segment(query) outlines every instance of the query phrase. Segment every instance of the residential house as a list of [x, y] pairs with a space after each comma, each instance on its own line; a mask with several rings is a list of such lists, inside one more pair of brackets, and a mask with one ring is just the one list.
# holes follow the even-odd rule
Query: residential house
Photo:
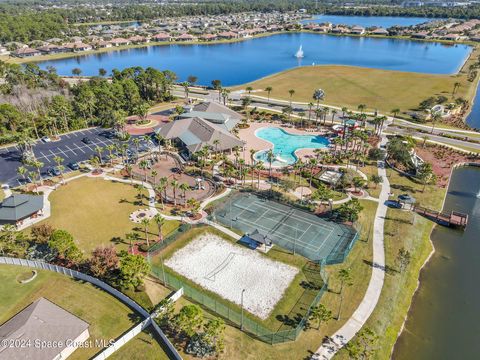
[[54, 54], [63, 53], [69, 51], [69, 49], [64, 46], [60, 45], [51, 44], [47, 44], [47, 45], [37, 48], [37, 50], [41, 51], [44, 54]]
[[99, 41], [93, 43], [93, 44], [97, 49], [102, 48], [111, 48], [113, 45], [108, 41], [103, 40], [99, 40]]
[[152, 39], [155, 41], [170, 41], [171, 39], [170, 35], [164, 32], [162, 32], [153, 36]]
[[223, 39], [233, 39], [238, 38], [238, 34], [234, 32], [230, 31], [226, 31], [228, 32], [222, 32], [218, 34], [217, 33], [218, 38]]
[[213, 34], [204, 34], [200, 36], [199, 39], [205, 41], [213, 41], [217, 39], [217, 35]]
[[92, 46], [89, 44], [85, 44], [81, 42], [75, 42], [73, 43], [68, 43], [64, 45], [65, 48], [71, 50], [69, 51], [77, 52], [88, 51], [92, 50]]
[[196, 39], [193, 35], [186, 33], [184, 33], [177, 37], [176, 36], [176, 40], [179, 41], [195, 41]]
[[41, 55], [41, 53], [39, 50], [30, 48], [28, 47], [24, 47], [26, 48], [21, 48], [17, 50], [12, 53], [13, 56], [21, 58], [37, 56]]
[[127, 39], [123, 38], [115, 38], [111, 40], [110, 39], [110, 43], [114, 46], [116, 47], [121, 46], [129, 45], [130, 43], [131, 42]]
[[360, 26], [353, 26], [350, 30], [349, 32], [350, 34], [361, 35], [365, 34], [365, 28], [364, 28]]
[[389, 34], [389, 33], [386, 29], [382, 28], [376, 28], [370, 32], [370, 34], [375, 35], [384, 36], [388, 36]]
[[[89, 324], [81, 319], [50, 301], [41, 297], [18, 313], [0, 326], [0, 359], [19, 360], [29, 359], [42, 360], [56, 360], [65, 359], [71, 355], [74, 351], [87, 341], [90, 336], [89, 331]], [[31, 344], [31, 346], [10, 346], [7, 344]], [[35, 346], [35, 344], [43, 344], [43, 346]]]
[[139, 35], [134, 35], [136, 36], [133, 36], [128, 39], [131, 43], [135, 44], [148, 43], [150, 42], [150, 39]]

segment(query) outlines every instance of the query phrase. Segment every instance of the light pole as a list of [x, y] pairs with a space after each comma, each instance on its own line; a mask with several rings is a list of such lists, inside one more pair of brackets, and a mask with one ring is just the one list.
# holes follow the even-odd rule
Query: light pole
[[241, 330], [243, 331], [244, 318], [244, 314], [243, 301], [245, 289], [243, 289], [241, 293]]

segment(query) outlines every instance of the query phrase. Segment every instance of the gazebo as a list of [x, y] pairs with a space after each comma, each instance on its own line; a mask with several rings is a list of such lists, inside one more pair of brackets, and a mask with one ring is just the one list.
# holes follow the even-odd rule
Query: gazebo
[[267, 236], [269, 235], [264, 235], [257, 230], [259, 229], [255, 229], [252, 233], [248, 233], [243, 236], [239, 241], [245, 244], [252, 249], [257, 249], [258, 246], [263, 245], [264, 245], [264, 251], [267, 252], [269, 247], [273, 246], [272, 240]]

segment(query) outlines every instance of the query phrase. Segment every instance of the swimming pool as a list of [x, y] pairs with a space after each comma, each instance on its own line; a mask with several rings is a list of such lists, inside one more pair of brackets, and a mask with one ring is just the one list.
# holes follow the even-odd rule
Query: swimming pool
[[[313, 149], [322, 148], [326, 148], [329, 144], [329, 140], [325, 137], [317, 135], [297, 135], [289, 133], [280, 128], [274, 127], [259, 128], [255, 133], [256, 136], [273, 144], [273, 152], [276, 159], [272, 162], [272, 166], [278, 167], [290, 165], [296, 162], [298, 159], [294, 152], [297, 150], [307, 148]], [[269, 150], [263, 150], [258, 152], [254, 156], [255, 160], [263, 162], [269, 166], [268, 155], [267, 156]]]

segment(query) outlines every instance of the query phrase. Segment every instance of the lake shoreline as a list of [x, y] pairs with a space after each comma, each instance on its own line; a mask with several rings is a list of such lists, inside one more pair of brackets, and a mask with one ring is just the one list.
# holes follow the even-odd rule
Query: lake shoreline
[[437, 43], [445, 45], [467, 45], [473, 48], [469, 55], [464, 60], [457, 71], [447, 75], [453, 75], [457, 74], [461, 71], [475, 49], [477, 44], [470, 41], [454, 41], [434, 39], [413, 39], [409, 37], [397, 36], [375, 35], [336, 34], [332, 33], [324, 33], [307, 30], [299, 30], [297, 31], [282, 31], [259, 34], [246, 38], [229, 39], [209, 41], [195, 41], [177, 42], [169, 41], [153, 42], [138, 44], [133, 44], [122, 46], [113, 46], [110, 48], [104, 48], [81, 52], [72, 52], [57, 54], [35, 56], [24, 58], [20, 58], [9, 56], [0, 56], [0, 60], [10, 63], [22, 64], [27, 63], [34, 63], [47, 61], [73, 58], [78, 57], [132, 49], [159, 46], [178, 45], [182, 46], [197, 45], [210, 45], [236, 43], [243, 42], [259, 38], [269, 37], [274, 35], [306, 33], [336, 37], [366, 38], [379, 39], [388, 39], [427, 43]]

